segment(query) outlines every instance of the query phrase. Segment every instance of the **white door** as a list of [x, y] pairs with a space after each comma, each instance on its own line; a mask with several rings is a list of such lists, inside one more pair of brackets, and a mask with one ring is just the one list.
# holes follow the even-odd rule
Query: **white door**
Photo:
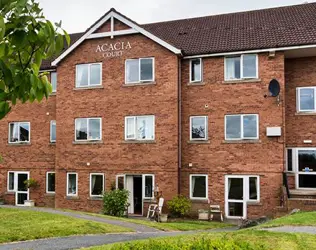
[[15, 176], [15, 182], [16, 192], [15, 197], [16, 205], [19, 206], [24, 206], [24, 202], [25, 200], [29, 200], [29, 190], [26, 186], [24, 182], [29, 179], [29, 173], [27, 172], [17, 172]]
[[126, 176], [126, 188], [129, 192], [129, 194], [128, 203], [130, 204], [128, 208], [128, 213], [133, 214], [134, 214], [134, 177], [132, 176]]
[[245, 192], [246, 188], [245, 187], [245, 179], [242, 177], [238, 177], [226, 176], [225, 179], [225, 213], [227, 218], [241, 218], [245, 219], [247, 215], [247, 196]]

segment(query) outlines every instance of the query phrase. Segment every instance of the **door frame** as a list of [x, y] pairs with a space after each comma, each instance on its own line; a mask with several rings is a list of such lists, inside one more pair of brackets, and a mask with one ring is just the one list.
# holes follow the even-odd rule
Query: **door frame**
[[25, 206], [24, 204], [22, 205], [23, 204], [18, 204], [18, 195], [19, 193], [23, 194], [27, 194], [27, 200], [31, 199], [30, 198], [30, 193], [28, 188], [27, 191], [19, 191], [18, 188], [18, 176], [21, 174], [27, 174], [27, 180], [31, 179], [30, 178], [30, 172], [28, 171], [15, 171], [14, 180], [15, 190], [16, 188], [15, 193], [15, 205], [18, 206]]

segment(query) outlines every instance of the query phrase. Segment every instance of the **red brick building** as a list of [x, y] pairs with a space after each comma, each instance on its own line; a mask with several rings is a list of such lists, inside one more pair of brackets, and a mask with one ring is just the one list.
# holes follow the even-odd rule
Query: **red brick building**
[[[207, 207], [208, 203], [221, 205], [227, 218], [250, 218], [273, 214], [296, 207], [306, 209], [316, 209], [316, 138], [313, 123], [316, 112], [316, 72], [316, 3], [205, 17], [140, 25], [113, 9], [108, 12], [83, 33], [71, 34], [73, 44], [54, 60], [43, 62], [42, 71], [50, 71], [54, 92], [48, 100], [41, 103], [17, 105], [6, 118], [0, 121], [0, 153], [3, 158], [0, 168], [0, 193], [8, 204], [24, 205], [25, 200], [34, 200], [37, 205], [91, 211], [98, 211], [102, 208], [101, 193], [112, 188], [127, 188], [130, 192], [130, 213], [146, 214], [148, 204], [152, 202], [154, 191], [159, 189], [167, 201], [179, 194], [189, 197], [193, 204], [193, 211]], [[39, 183], [38, 188], [26, 189], [23, 182], [31, 177]], [[268, 86], [276, 86], [270, 94]], [[290, 192], [284, 192], [283, 186], [287, 186]]]

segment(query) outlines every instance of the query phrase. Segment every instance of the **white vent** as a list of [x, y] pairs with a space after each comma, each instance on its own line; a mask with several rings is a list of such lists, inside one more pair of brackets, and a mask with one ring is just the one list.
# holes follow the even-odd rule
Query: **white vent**
[[266, 131], [267, 136], [275, 137], [280, 136], [281, 136], [281, 127], [268, 127], [267, 126]]

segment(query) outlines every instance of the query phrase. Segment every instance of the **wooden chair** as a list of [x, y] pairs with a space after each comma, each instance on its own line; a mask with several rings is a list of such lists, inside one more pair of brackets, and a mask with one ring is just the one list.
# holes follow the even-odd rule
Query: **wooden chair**
[[164, 202], [164, 198], [159, 198], [159, 200], [158, 204], [150, 204], [148, 208], [147, 218], [154, 217], [155, 213], [157, 213], [158, 219], [162, 211], [162, 209]]
[[214, 214], [219, 214], [220, 216], [221, 221], [223, 221], [223, 216], [222, 212], [220, 208], [220, 205], [210, 205], [210, 220], [213, 220]]

